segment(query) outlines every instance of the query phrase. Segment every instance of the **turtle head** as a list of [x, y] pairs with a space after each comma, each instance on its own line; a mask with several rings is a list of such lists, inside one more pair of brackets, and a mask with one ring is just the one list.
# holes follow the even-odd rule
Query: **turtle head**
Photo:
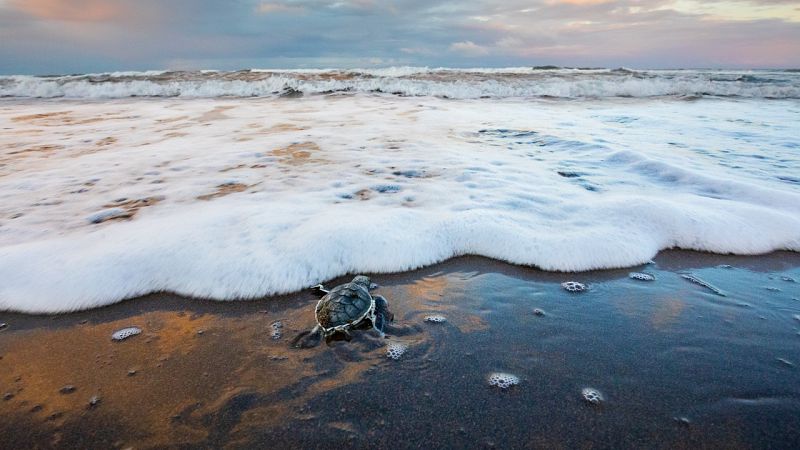
[[366, 276], [362, 275], [357, 275], [359, 276], [354, 277], [352, 281], [352, 283], [358, 284], [369, 290], [377, 288], [377, 285], [371, 282], [370, 278]]

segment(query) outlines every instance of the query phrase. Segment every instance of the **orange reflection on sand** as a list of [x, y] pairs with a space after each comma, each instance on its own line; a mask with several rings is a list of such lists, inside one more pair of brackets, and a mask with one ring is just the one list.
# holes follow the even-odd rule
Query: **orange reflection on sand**
[[[239, 358], [235, 352], [220, 352], [198, 339], [197, 330], [208, 327], [213, 319], [209, 316], [194, 318], [174, 312], [147, 314], [115, 322], [79, 325], [72, 328], [22, 332], [7, 336], [4, 347], [6, 363], [0, 369], [0, 381], [5, 386], [13, 386], [14, 397], [7, 406], [20, 412], [33, 410], [36, 417], [50, 418], [54, 425], [79, 418], [89, 407], [90, 397], [99, 396], [101, 403], [95, 408], [131, 421], [125, 427], [160, 436], [168, 443], [167, 436], [181, 440], [188, 436], [175, 436], [168, 420], [181, 406], [170, 402], [188, 398], [206, 402], [213, 393], [208, 386], [226, 375], [225, 366], [236, 365]], [[110, 337], [115, 330], [135, 324], [143, 329], [143, 334], [121, 342], [113, 342]], [[68, 384], [75, 387], [75, 392], [64, 394], [59, 391]], [[206, 364], [211, 360], [220, 359], [223, 364]], [[209, 376], [201, 376], [201, 370], [208, 370]]]
[[686, 307], [686, 304], [683, 300], [675, 298], [663, 300], [654, 311], [650, 319], [650, 323], [655, 330], [662, 330], [667, 328], [678, 321]]
[[[0, 403], [0, 416], [29, 418], [37, 425], [54, 431], [68, 424], [84, 423], [88, 418], [113, 417], [124, 432], [119, 441], [144, 447], [198, 443], [206, 439], [224, 410], [244, 397], [252, 396], [259, 402], [246, 410], [232, 432], [234, 440], [239, 430], [277, 426], [298, 417], [304, 406], [321, 394], [361, 380], [365, 371], [385, 359], [381, 342], [357, 337], [354, 342], [329, 348], [324, 345], [308, 350], [291, 349], [288, 342], [294, 335], [292, 320], [284, 319], [285, 336], [279, 340], [272, 339], [269, 332], [273, 317], [267, 318], [262, 314], [251, 314], [239, 317], [184, 313], [179, 311], [156, 311], [110, 322], [81, 324], [70, 327], [6, 332], [0, 345], [3, 362], [0, 366], [0, 388], [13, 396]], [[137, 325], [143, 332], [118, 343], [110, 339], [114, 330]], [[318, 357], [324, 352], [334, 352], [333, 366], [320, 368]], [[298, 389], [281, 400], [270, 400], [271, 396], [288, 389]], [[307, 308], [286, 312], [287, 317], [307, 316]], [[94, 395], [101, 401], [92, 408], [89, 403]], [[60, 393], [65, 386], [74, 386], [74, 392]]]
[[446, 276], [440, 276], [436, 277], [426, 277], [407, 285], [406, 290], [405, 297], [410, 301], [414, 300], [419, 302], [426, 301], [439, 301], [442, 296], [447, 292], [450, 283]]
[[673, 298], [656, 297], [648, 299], [634, 294], [630, 294], [627, 296], [621, 296], [617, 297], [613, 300], [613, 304], [618, 312], [633, 320], [643, 320], [643, 323], [649, 324], [654, 330], [659, 331], [665, 330], [678, 321], [687, 305], [684, 301], [677, 297]]
[[[453, 301], [452, 297], [463, 297], [464, 283], [459, 277], [458, 273], [425, 277], [401, 286], [402, 292], [397, 296], [404, 301], [403, 307], [405, 311], [412, 311], [424, 314], [439, 313], [446, 316], [450, 324], [456, 327], [463, 333], [473, 332], [488, 329], [488, 325], [480, 315], [467, 313], [467, 304], [459, 304]], [[423, 320], [422, 316], [413, 318], [413, 320]], [[390, 307], [392, 304], [389, 297]]]

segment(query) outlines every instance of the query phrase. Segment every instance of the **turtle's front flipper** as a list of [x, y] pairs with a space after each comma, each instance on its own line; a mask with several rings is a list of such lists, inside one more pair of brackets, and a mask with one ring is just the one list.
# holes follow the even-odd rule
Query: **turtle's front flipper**
[[315, 326], [311, 331], [306, 331], [299, 334], [293, 339], [291, 345], [296, 348], [309, 348], [317, 346], [321, 342], [322, 334], [319, 326]]
[[329, 290], [325, 289], [323, 285], [322, 284], [318, 284], [318, 285], [312, 287], [311, 289], [314, 294], [320, 298], [324, 296], [329, 293]]

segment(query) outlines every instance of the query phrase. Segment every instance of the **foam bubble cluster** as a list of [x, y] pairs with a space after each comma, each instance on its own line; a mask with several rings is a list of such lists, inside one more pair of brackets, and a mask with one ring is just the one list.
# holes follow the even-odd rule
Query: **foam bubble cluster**
[[127, 327], [129, 328], [124, 328], [117, 331], [112, 334], [112, 339], [116, 341], [120, 341], [128, 338], [132, 336], [140, 334], [143, 331], [137, 327]]
[[673, 420], [680, 424], [684, 426], [689, 426], [691, 425], [691, 421], [688, 417], [682, 416], [675, 416], [677, 417], [673, 417]]
[[681, 277], [691, 282], [699, 285], [709, 290], [715, 294], [719, 296], [726, 297], [727, 295], [725, 292], [708, 282], [700, 278], [693, 274], [682, 274]]
[[599, 404], [604, 401], [604, 397], [598, 390], [591, 388], [586, 388], [582, 389], [582, 395], [585, 401], [595, 405]]
[[281, 321], [274, 321], [270, 326], [271, 331], [270, 333], [273, 340], [279, 340], [282, 336], [282, 331], [283, 325]]
[[447, 321], [446, 317], [445, 317], [441, 315], [427, 315], [424, 320], [427, 322], [438, 323], [443, 323]]
[[655, 281], [655, 276], [651, 274], [647, 273], [639, 272], [631, 272], [628, 276], [632, 279], [642, 281]]
[[587, 290], [587, 286], [582, 283], [574, 281], [570, 281], [561, 283], [562, 288], [570, 292], [576, 293], [579, 292], [583, 292]]
[[491, 373], [488, 377], [488, 382], [490, 386], [496, 386], [502, 389], [507, 389], [512, 386], [520, 384], [520, 379], [515, 375], [507, 373], [497, 372]]
[[390, 342], [387, 346], [387, 357], [393, 360], [397, 360], [407, 351], [408, 347], [407, 345], [402, 343], [396, 342]]

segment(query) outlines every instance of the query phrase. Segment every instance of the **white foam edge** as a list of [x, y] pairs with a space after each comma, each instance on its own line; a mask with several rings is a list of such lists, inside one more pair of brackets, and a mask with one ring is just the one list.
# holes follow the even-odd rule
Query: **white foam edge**
[[351, 203], [321, 208], [307, 217], [295, 217], [297, 201], [286, 200], [257, 208], [248, 201], [221, 200], [208, 204], [198, 204], [160, 216], [152, 215], [126, 223], [115, 223], [87, 233], [79, 233], [0, 248], [0, 309], [34, 313], [53, 313], [87, 309], [154, 292], [168, 291], [187, 296], [222, 300], [255, 298], [291, 292], [349, 273], [384, 273], [408, 271], [462, 255], [480, 255], [516, 264], [533, 266], [552, 271], [581, 271], [635, 266], [650, 260], [659, 250], [673, 248], [745, 255], [763, 254], [776, 250], [800, 251], [800, 220], [795, 215], [763, 206], [678, 194], [668, 198], [613, 194], [583, 206], [579, 214], [600, 219], [591, 228], [546, 228], [521, 212], [480, 209], [456, 211], [370, 208]]

